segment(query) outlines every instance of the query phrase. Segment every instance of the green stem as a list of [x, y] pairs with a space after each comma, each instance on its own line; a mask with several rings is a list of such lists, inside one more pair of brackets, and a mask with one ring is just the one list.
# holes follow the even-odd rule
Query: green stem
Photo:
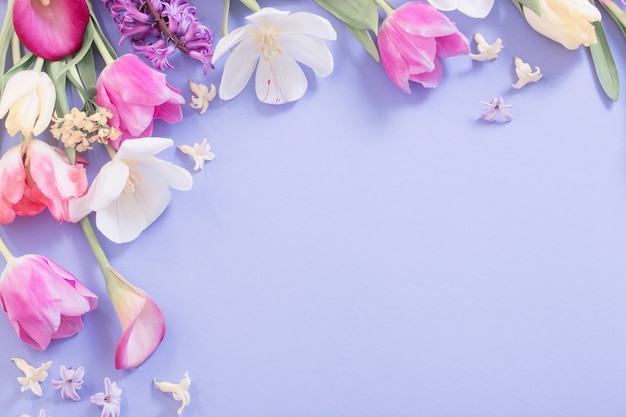
[[[14, 0], [8, 0], [7, 7], [4, 19], [0, 33], [0, 72], [4, 75], [5, 71], [7, 54], [10, 42], [11, 42], [12, 34], [14, 30], [12, 18], [12, 13]], [[4, 77], [0, 77], [0, 95], [4, 87]]]
[[374, 0], [374, 1], [383, 11], [386, 15], [389, 15], [394, 12], [394, 8], [385, 0]]
[[1, 237], [0, 240], [0, 253], [5, 259], [7, 263], [11, 262], [15, 258], [6, 245], [2, 239]]
[[21, 58], [21, 44], [19, 39], [16, 33], [14, 32], [12, 37], [11, 44], [11, 50], [13, 65], [15, 65]]
[[223, 0], [224, 2], [224, 12], [222, 24], [222, 37], [225, 37], [228, 33], [228, 18], [230, 6], [230, 0]]
[[33, 69], [36, 70], [41, 71], [43, 68], [44, 63], [44, 59], [40, 57], [37, 57]]
[[111, 64], [115, 59], [109, 52], [107, 47], [103, 40], [102, 40], [98, 34], [97, 33], [94, 37], [93, 41], [98, 50], [98, 51], [105, 63], [107, 65]]
[[80, 220], [80, 224], [86, 238], [94, 255], [101, 270], [106, 279], [110, 271], [110, 263], [99, 241], [91, 223], [87, 216]]
[[242, 3], [252, 11], [255, 12], [257, 12], [261, 10], [261, 8], [257, 2], [256, 0], [241, 0]]

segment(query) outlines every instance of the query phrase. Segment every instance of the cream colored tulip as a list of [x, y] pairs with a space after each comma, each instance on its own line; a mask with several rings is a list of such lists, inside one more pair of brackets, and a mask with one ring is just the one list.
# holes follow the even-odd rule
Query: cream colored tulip
[[541, 17], [525, 6], [523, 9], [525, 18], [532, 28], [543, 35], [561, 44], [566, 48], [572, 50], [577, 49], [580, 45], [589, 46], [598, 42], [597, 40], [594, 27], [592, 22], [601, 21], [601, 16], [600, 11], [587, 0], [540, 0], [541, 10]]
[[7, 83], [0, 101], [0, 119], [8, 114], [5, 123], [8, 133], [12, 136], [20, 132], [26, 137], [38, 135], [44, 131], [50, 123], [54, 108], [56, 96], [54, 84], [46, 73], [36, 70], [25, 70], [17, 73], [10, 78]]

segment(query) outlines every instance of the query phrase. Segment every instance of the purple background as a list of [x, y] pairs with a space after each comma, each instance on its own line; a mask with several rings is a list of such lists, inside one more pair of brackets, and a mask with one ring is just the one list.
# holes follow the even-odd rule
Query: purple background
[[[160, 349], [138, 370], [115, 371], [112, 354], [121, 330], [95, 262], [78, 225], [56, 223], [48, 213], [20, 219], [0, 230], [14, 254], [37, 253], [49, 256], [75, 274], [100, 297], [100, 308], [85, 317], [85, 329], [75, 337], [55, 342], [41, 353], [19, 341], [6, 319], [0, 319], [0, 408], [5, 416], [36, 415], [41, 407], [52, 417], [101, 415], [88, 396], [103, 390], [103, 378], [108, 376], [123, 388], [122, 416], [174, 416], [179, 404], [152, 386], [152, 378], [175, 382], [190, 371], [192, 403], [183, 416], [255, 417], [506, 416], [558, 417], [623, 416], [626, 412], [626, 193], [625, 97], [615, 104], [602, 95], [586, 49], [570, 51], [532, 31], [509, 1], [498, 1], [487, 20], [472, 19], [454, 11], [447, 14], [470, 40], [477, 30], [489, 40], [502, 37], [505, 48], [495, 62], [472, 62], [467, 56], [445, 60], [443, 83], [431, 91], [412, 84], [413, 95], [402, 94], [340, 22], [310, 1], [273, 0], [261, 4], [294, 11], [311, 11], [331, 19], [339, 40], [329, 43], [336, 61], [334, 74], [319, 80], [308, 68], [309, 90], [300, 101], [278, 107], [258, 103], [252, 83], [231, 102], [215, 100], [203, 116], [185, 104], [182, 124], [157, 123], [154, 133], [188, 145], [207, 137], [217, 157], [194, 175], [192, 191], [176, 192], [165, 214], [131, 244], [117, 245], [101, 238], [114, 267], [157, 300], [167, 317], [168, 329]], [[177, 54], [167, 78], [190, 101], [189, 79], [218, 86], [225, 58], [205, 77], [198, 62]], [[53, 360], [41, 400], [29, 392], [21, 393], [15, 378], [22, 375], [8, 358], [18, 356], [34, 365]], [[50, 384], [61, 365], [87, 367], [81, 402], [63, 401]], [[497, 95], [515, 105], [511, 124], [480, 121], [481, 102]], [[514, 55], [542, 69], [545, 78], [518, 91], [509, 87], [515, 82]], [[222, 1], [202, 2], [198, 14], [219, 40]], [[626, 43], [613, 23], [604, 15], [618, 69], [626, 68]], [[192, 160], [172, 147], [160, 156], [192, 170]], [[101, 4], [94, 4], [114, 44], [120, 37]], [[231, 29], [243, 24], [248, 11], [233, 0]], [[107, 158], [102, 149], [89, 153], [91, 176]], [[4, 133], [2, 150], [16, 143]]]

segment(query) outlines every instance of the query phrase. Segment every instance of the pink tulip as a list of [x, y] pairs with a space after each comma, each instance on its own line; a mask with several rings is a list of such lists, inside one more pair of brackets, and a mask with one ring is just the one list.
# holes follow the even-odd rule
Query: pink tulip
[[106, 276], [106, 285], [109, 296], [118, 315], [123, 331], [115, 349], [115, 365], [117, 369], [125, 369], [141, 365], [156, 349], [164, 337], [166, 324], [164, 316], [158, 305], [141, 289], [131, 284], [113, 268], [109, 267]]
[[469, 53], [469, 43], [465, 36], [459, 32], [455, 24], [430, 4], [421, 2], [408, 2], [397, 8], [383, 22], [378, 33], [378, 43], [383, 67], [391, 80], [404, 92], [410, 93], [409, 81], [417, 82], [428, 88], [436, 87], [440, 82], [443, 76], [442, 65], [439, 59], [460, 55], [465, 55]]
[[48, 60], [55, 61], [76, 52], [81, 48], [85, 31], [90, 18], [89, 8], [85, 0], [14, 0], [12, 17], [15, 31], [23, 45], [34, 54]]
[[49, 259], [38, 255], [25, 255], [10, 259], [0, 277], [0, 302], [8, 318], [21, 340], [38, 350], [44, 350], [53, 339], [65, 338], [74, 335], [83, 328], [82, 315], [95, 309], [97, 305], [97, 297], [85, 287], [71, 274]]
[[86, 193], [88, 186], [85, 169], [82, 164], [71, 165], [60, 149], [53, 147], [42, 141], [33, 139], [12, 147], [4, 154], [0, 160], [0, 224], [7, 224], [12, 222], [16, 215], [31, 216], [39, 213], [47, 207], [55, 218], [60, 222], [69, 219], [69, 200], [82, 195]]
[[107, 66], [101, 73], [96, 85], [97, 92], [96, 99], [97, 104], [111, 111], [113, 116], [108, 123], [122, 131], [119, 139], [110, 143], [117, 149], [127, 138], [147, 137], [151, 136], [154, 119], [161, 119], [169, 123], [177, 123], [183, 119], [181, 106], [185, 101], [178, 91], [167, 83], [165, 74], [153, 69], [134, 55], [127, 54], [120, 57]]

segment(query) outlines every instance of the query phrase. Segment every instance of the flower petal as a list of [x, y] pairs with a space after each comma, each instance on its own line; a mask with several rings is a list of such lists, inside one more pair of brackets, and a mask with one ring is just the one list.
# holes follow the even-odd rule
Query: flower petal
[[159, 306], [141, 289], [131, 284], [117, 272], [111, 268], [106, 280], [107, 290], [118, 315], [123, 329], [123, 333], [118, 342], [115, 353], [115, 365], [117, 369], [125, 369], [138, 366], [142, 363], [151, 355], [161, 342], [165, 333], [165, 319]]
[[290, 32], [317, 37], [330, 40], [336, 40], [337, 35], [336, 32], [328, 20], [324, 18], [311, 13], [303, 12], [299, 12], [293, 14], [281, 21], [281, 30], [291, 36]]
[[286, 53], [292, 56], [295, 60], [304, 64], [312, 68], [318, 77], [326, 77], [332, 73], [334, 66], [333, 57], [325, 42], [318, 38], [295, 33], [282, 38], [280, 42]]
[[282, 54], [268, 61], [261, 59], [257, 68], [255, 86], [258, 99], [263, 102], [269, 104], [281, 104], [297, 100], [303, 96], [306, 91], [308, 86], [308, 82], [304, 73], [295, 60], [286, 54]]
[[242, 41], [233, 51], [227, 60], [224, 67], [222, 79], [220, 84], [219, 93], [220, 98], [224, 100], [230, 100], [239, 94], [247, 84], [253, 73], [259, 59], [259, 54], [256, 50], [258, 45], [257, 39], [249, 38]]
[[28, 50], [45, 59], [55, 61], [76, 51], [81, 47], [85, 30], [89, 19], [89, 10], [85, 0], [51, 0], [46, 6], [39, 0], [15, 0], [13, 12], [13, 23], [17, 34], [20, 40]]

